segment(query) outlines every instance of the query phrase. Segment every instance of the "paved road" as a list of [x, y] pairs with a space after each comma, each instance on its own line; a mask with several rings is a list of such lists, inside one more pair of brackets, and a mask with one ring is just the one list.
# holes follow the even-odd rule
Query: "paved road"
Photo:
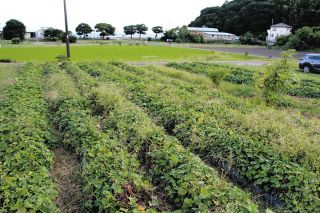
[[[204, 62], [211, 63], [218, 63], [227, 64], [238, 65], [245, 66], [243, 65], [252, 66], [262, 66], [268, 63], [267, 59], [266, 61], [206, 61]], [[171, 62], [169, 61], [164, 61], [160, 62], [128, 62], [128, 64], [136, 66], [141, 66], [154, 65], [158, 65], [163, 66]], [[177, 63], [181, 63], [183, 62], [179, 62]]]
[[[235, 53], [245, 54], [247, 51], [249, 55], [253, 55], [258, 56], [269, 58], [280, 58], [280, 56], [281, 50], [267, 49], [269, 48], [259, 47], [247, 47], [249, 48], [241, 47], [197, 47], [192, 47], [195, 48], [207, 50], [210, 50], [226, 52]], [[306, 54], [309, 54], [306, 52], [298, 52], [295, 57], [296, 59], [300, 59], [301, 58]]]

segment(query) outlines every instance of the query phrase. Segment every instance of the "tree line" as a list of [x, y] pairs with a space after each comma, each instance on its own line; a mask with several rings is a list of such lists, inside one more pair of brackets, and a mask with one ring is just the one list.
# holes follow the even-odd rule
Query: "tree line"
[[[155, 38], [158, 39], [158, 34], [163, 33], [163, 35], [159, 40], [166, 41], [170, 41], [180, 43], [184, 42], [195, 43], [203, 43], [204, 41], [203, 37], [199, 35], [191, 33], [186, 26], [178, 27], [170, 29], [164, 31], [163, 26], [156, 26], [151, 29], [155, 34]], [[100, 32], [101, 39], [105, 39], [106, 37], [114, 35], [116, 28], [110, 24], [106, 23], [98, 23], [94, 26], [94, 30], [88, 23], [80, 23], [75, 30], [78, 36], [82, 37], [84, 39], [88, 38], [89, 34], [93, 32]], [[26, 29], [25, 25], [21, 22], [14, 19], [12, 19], [7, 22], [5, 27], [3, 29], [3, 35], [4, 39], [8, 40], [12, 40], [14, 39], [13, 43], [20, 43], [15, 41], [15, 39], [23, 40], [25, 35]], [[62, 30], [50, 27], [44, 30], [44, 36], [46, 40], [52, 41], [56, 41], [60, 40], [65, 43], [65, 34]], [[125, 34], [130, 36], [132, 40], [133, 35], [138, 34], [139, 38], [148, 31], [148, 27], [144, 24], [138, 24], [134, 25], [128, 25], [123, 28]], [[77, 41], [77, 37], [73, 36], [72, 32], [68, 32], [70, 42], [73, 43]]]
[[[134, 34], [139, 34], [139, 38], [148, 31], [149, 28], [144, 24], [137, 24], [135, 25], [129, 25], [124, 27], [123, 30], [126, 35], [130, 35], [132, 40]], [[115, 26], [114, 28], [111, 24], [103, 23], [97, 23], [94, 28], [96, 32], [100, 32], [100, 36], [101, 36], [103, 40], [105, 36], [109, 36], [114, 35], [115, 31]], [[95, 31], [89, 25], [85, 23], [80, 23], [76, 29], [76, 33], [80, 36], [82, 35], [85, 39], [91, 32]], [[156, 26], [152, 28], [152, 31], [156, 34], [155, 37], [156, 39], [159, 33], [163, 33], [164, 31], [162, 26]]]
[[209, 7], [202, 10], [200, 16], [190, 23], [189, 26], [194, 27], [200, 27], [204, 25], [217, 28], [221, 30], [239, 35], [243, 35], [247, 32], [251, 32], [255, 36], [265, 39], [267, 29], [270, 27], [273, 19], [275, 23], [283, 22], [292, 26], [295, 30], [307, 26], [311, 27], [320, 25], [320, 0], [234, 0], [232, 1], [227, 1], [220, 7]]
[[[116, 28], [110, 24], [106, 23], [98, 23], [94, 26], [93, 30], [90, 25], [86, 23], [80, 23], [75, 30], [78, 35], [84, 39], [88, 38], [88, 35], [93, 32], [99, 32], [102, 39], [109, 36], [114, 35]], [[26, 27], [21, 21], [14, 19], [10, 19], [12, 20], [7, 21], [3, 29], [2, 35], [4, 39], [9, 40], [15, 39], [24, 40], [26, 31]], [[148, 31], [148, 27], [144, 24], [138, 24], [134, 25], [128, 25], [123, 28], [125, 34], [130, 35], [132, 40], [133, 34], [139, 34], [139, 38]], [[63, 42], [65, 39], [65, 34], [62, 30], [50, 27], [44, 30], [44, 37], [51, 41], [56, 41], [61, 39]], [[164, 31], [162, 26], [156, 26], [151, 29], [156, 34], [154, 38], [158, 38], [158, 34], [165, 32]], [[72, 35], [72, 32], [68, 32], [69, 38], [72, 42], [76, 42], [76, 37]]]

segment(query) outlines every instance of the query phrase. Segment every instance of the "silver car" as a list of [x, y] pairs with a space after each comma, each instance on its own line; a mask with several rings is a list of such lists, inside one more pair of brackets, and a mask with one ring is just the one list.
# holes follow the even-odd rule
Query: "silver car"
[[309, 73], [307, 72], [318, 71], [319, 73], [320, 69], [320, 54], [307, 54], [302, 58], [300, 59], [299, 64], [299, 68], [303, 70], [304, 72]]

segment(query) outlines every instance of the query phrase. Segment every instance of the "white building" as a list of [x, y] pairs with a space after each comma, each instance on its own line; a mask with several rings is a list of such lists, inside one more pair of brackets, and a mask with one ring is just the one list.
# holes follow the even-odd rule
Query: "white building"
[[279, 23], [279, 24], [272, 25], [270, 29], [267, 31], [268, 35], [266, 39], [267, 43], [271, 45], [274, 45], [276, 41], [277, 37], [282, 36], [286, 36], [291, 34], [292, 27], [288, 25], [283, 23]]
[[25, 33], [25, 39], [32, 39], [36, 40], [40, 39], [44, 39], [44, 31], [48, 28], [43, 27], [38, 30], [36, 31], [29, 31]]
[[220, 31], [216, 28], [208, 28], [204, 26], [202, 27], [188, 27], [188, 29], [190, 32], [200, 34], [205, 33], [218, 32]]
[[49, 28], [46, 27], [43, 27], [41, 28], [35, 32], [35, 35], [37, 39], [44, 39], [44, 31]]
[[235, 35], [230, 33], [222, 32], [213, 32], [211, 33], [203, 33], [203, 35], [202, 35], [205, 41], [206, 40], [223, 41], [234, 41], [239, 39], [238, 36]]
[[192, 33], [202, 36], [204, 40], [209, 41], [234, 41], [238, 39], [239, 38], [235, 35], [230, 33], [222, 32], [218, 32], [220, 31], [216, 28], [208, 28], [204, 26], [205, 27], [188, 27], [188, 30]]

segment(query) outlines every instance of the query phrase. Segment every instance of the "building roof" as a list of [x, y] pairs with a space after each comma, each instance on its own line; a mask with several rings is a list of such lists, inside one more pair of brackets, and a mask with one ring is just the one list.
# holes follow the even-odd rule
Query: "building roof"
[[292, 27], [284, 23], [279, 23], [271, 26], [272, 27], [285, 28], [292, 28]]
[[216, 35], [229, 36], [236, 36], [234, 34], [223, 32], [205, 32], [204, 34], [212, 35]]
[[217, 32], [220, 31], [216, 28], [199, 27], [188, 27], [189, 32], [190, 31], [203, 32]]

